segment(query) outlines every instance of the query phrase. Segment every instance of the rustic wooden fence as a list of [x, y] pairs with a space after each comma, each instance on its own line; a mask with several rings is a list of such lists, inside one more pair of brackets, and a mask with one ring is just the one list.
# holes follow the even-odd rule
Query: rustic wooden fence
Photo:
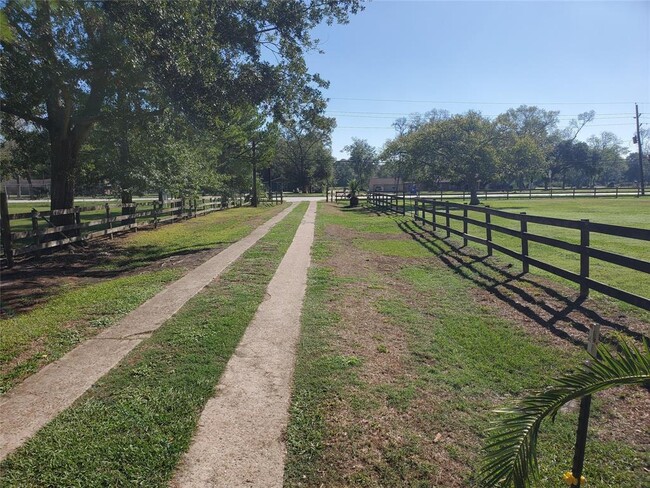
[[406, 197], [404, 194], [394, 193], [368, 192], [366, 196], [368, 204], [385, 211], [391, 211], [402, 215], [406, 215]]
[[[96, 238], [106, 236], [112, 239], [114, 234], [151, 226], [156, 226], [198, 216], [228, 208], [228, 203], [220, 197], [185, 199], [178, 199], [126, 204], [104, 204], [93, 206], [46, 211], [33, 210], [26, 213], [9, 214], [6, 194], [0, 193], [2, 249], [8, 268], [12, 266], [15, 257], [30, 254], [40, 255], [43, 250], [60, 247], [71, 243], [90, 240]], [[74, 214], [74, 224], [56, 226], [51, 223], [52, 216], [67, 215]], [[272, 201], [282, 201], [282, 196], [272, 195]], [[130, 209], [127, 214], [125, 208]]]
[[[555, 188], [551, 187], [547, 189], [538, 188], [525, 190], [489, 190], [485, 189], [477, 192], [479, 198], [487, 199], [492, 198], [506, 199], [525, 198], [531, 199], [536, 198], [571, 198], [592, 197], [596, 198], [641, 197], [641, 192], [640, 187], [586, 188]], [[422, 198], [459, 199], [469, 199], [470, 195], [469, 191], [464, 190], [452, 191], [454, 190], [439, 191], [423, 193]]]
[[[443, 230], [449, 238], [452, 234], [462, 238], [465, 246], [469, 241], [486, 246], [488, 255], [492, 255], [495, 250], [522, 262], [523, 272], [528, 273], [529, 267], [533, 266], [578, 284], [580, 288], [580, 296], [586, 298], [592, 290], [650, 311], [650, 299], [613, 287], [590, 278], [590, 259], [592, 258], [644, 273], [650, 274], [650, 262], [590, 247], [590, 236], [595, 233], [615, 236], [644, 241], [650, 241], [650, 230], [590, 222], [589, 220], [574, 220], [528, 215], [524, 212], [515, 214], [485, 207], [473, 206], [428, 199], [415, 198], [414, 217], [415, 221], [423, 225], [431, 225], [433, 231]], [[572, 272], [534, 258], [529, 253], [529, 242], [535, 242], [577, 254], [579, 258], [579, 273]], [[580, 242], [576, 244], [555, 238], [529, 232], [528, 224], [540, 224], [551, 228], [557, 227], [579, 230]], [[500, 233], [519, 239], [519, 245], [516, 251], [493, 241], [494, 233]], [[517, 229], [495, 224], [491, 221], [492, 216], [518, 222]], [[471, 235], [468, 231], [468, 224], [485, 229], [485, 237]], [[453, 228], [450, 221], [462, 222], [462, 230]], [[480, 219], [468, 217], [469, 211], [483, 215]]]

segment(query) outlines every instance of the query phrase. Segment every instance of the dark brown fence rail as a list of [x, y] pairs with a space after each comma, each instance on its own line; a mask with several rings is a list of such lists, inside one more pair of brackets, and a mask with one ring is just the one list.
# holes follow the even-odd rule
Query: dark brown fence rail
[[[640, 187], [625, 187], [577, 188], [573, 187], [565, 188], [556, 188], [550, 187], [547, 189], [540, 188], [524, 190], [480, 190], [477, 193], [480, 198], [487, 199], [491, 198], [506, 199], [529, 198], [527, 199], [546, 198], [581, 198], [585, 197], [606, 198], [631, 197], [641, 197], [641, 192]], [[469, 198], [471, 192], [464, 190], [438, 190], [440, 191], [427, 192], [421, 195], [422, 198], [457, 199], [465, 200]]]
[[[0, 193], [2, 248], [4, 258], [8, 267], [12, 267], [15, 256], [34, 254], [38, 255], [44, 250], [105, 236], [112, 238], [114, 234], [151, 226], [156, 226], [198, 216], [228, 208], [228, 203], [220, 197], [188, 199], [173, 199], [162, 201], [141, 202], [128, 204], [106, 204], [49, 211], [33, 211], [25, 213], [9, 214], [6, 195]], [[73, 214], [76, 223], [62, 226], [54, 226], [51, 222], [51, 216]], [[271, 202], [282, 202], [282, 195], [272, 194]]]
[[367, 192], [367, 200], [368, 204], [385, 211], [389, 211], [404, 215], [406, 212], [406, 195], [395, 193]]
[[[443, 230], [448, 238], [452, 235], [461, 237], [465, 246], [469, 241], [486, 246], [488, 256], [492, 255], [495, 250], [522, 262], [523, 272], [528, 273], [529, 267], [533, 266], [578, 284], [580, 288], [580, 296], [584, 298], [593, 290], [650, 311], [650, 299], [613, 287], [590, 278], [590, 258], [596, 259], [641, 272], [650, 274], [650, 262], [590, 247], [590, 236], [595, 233], [610, 235], [650, 242], [650, 230], [596, 223], [585, 220], [576, 221], [572, 220], [528, 215], [524, 212], [515, 214], [485, 207], [466, 205], [430, 199], [416, 198], [414, 202], [414, 220], [424, 226], [431, 225], [433, 232]], [[579, 258], [579, 272], [575, 273], [531, 257], [529, 251], [529, 242], [540, 243], [577, 254]], [[579, 230], [580, 242], [576, 244], [555, 238], [529, 232], [528, 224], [539, 224], [551, 227], [559, 227]], [[513, 250], [493, 241], [494, 233], [505, 234], [519, 239], [519, 249]], [[518, 229], [514, 229], [492, 223], [492, 216], [519, 222]], [[468, 224], [485, 229], [485, 237], [468, 234]], [[468, 211], [482, 214], [482, 219], [469, 218]], [[462, 222], [462, 231], [452, 227], [451, 221]]]

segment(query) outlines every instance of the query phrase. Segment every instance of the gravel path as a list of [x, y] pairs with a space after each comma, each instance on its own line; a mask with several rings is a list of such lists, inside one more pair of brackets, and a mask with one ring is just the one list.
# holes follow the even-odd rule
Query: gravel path
[[3, 459], [78, 398], [134, 348], [181, 308], [185, 303], [207, 285], [261, 238], [276, 224], [289, 214], [298, 203], [294, 203], [290, 207], [257, 228], [252, 233], [228, 247], [169, 286], [125, 317], [114, 326], [75, 348], [59, 360], [48, 365], [0, 398], [0, 460]]
[[234, 354], [231, 358], [217, 388], [217, 393], [206, 405], [199, 422], [198, 430], [172, 482], [173, 487], [281, 487], [283, 482], [285, 447], [283, 438], [287, 423], [296, 347], [300, 331], [300, 318], [306, 287], [316, 212], [316, 202], [311, 202], [291, 245], [267, 288], [267, 298], [260, 306]]

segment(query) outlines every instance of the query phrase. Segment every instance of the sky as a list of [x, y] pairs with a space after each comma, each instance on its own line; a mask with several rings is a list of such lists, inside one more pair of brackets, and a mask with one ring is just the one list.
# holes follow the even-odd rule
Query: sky
[[342, 149], [355, 137], [366, 140], [378, 149], [396, 134], [391, 125], [397, 117], [437, 108], [460, 114], [472, 109], [491, 117], [522, 105], [534, 105], [544, 109], [560, 111], [560, 127], [564, 127], [580, 113], [594, 109], [597, 118], [580, 133], [579, 141], [604, 131], [614, 132], [633, 151], [632, 137], [635, 132], [635, 103], [639, 104], [642, 123], [650, 127], [650, 1], [570, 1], [389, 1], [375, 0], [345, 25], [319, 26], [313, 33], [321, 42], [322, 54], [310, 52], [306, 57], [309, 68], [330, 81], [330, 87], [323, 93], [329, 100], [327, 115], [337, 118], [332, 140], [333, 155], [338, 159], [348, 156]]

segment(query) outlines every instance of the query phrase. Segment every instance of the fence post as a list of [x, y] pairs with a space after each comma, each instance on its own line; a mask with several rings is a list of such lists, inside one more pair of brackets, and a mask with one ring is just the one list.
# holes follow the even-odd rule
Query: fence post
[[596, 193], [597, 193], [595, 184], [594, 186], [593, 193], [594, 198], [596, 198]]
[[450, 212], [449, 203], [447, 200], [445, 203], [446, 223], [446, 237], [449, 238], [451, 234], [449, 228], [450, 230], [450, 218], [449, 214]]
[[533, 198], [532, 197], [532, 189], [529, 185], [529, 199]]
[[[34, 233], [33, 240], [35, 245], [41, 245], [41, 237], [38, 222], [39, 213], [36, 209], [32, 209], [31, 213], [32, 229]], [[37, 248], [36, 255], [39, 259], [41, 256], [41, 250]]]
[[154, 201], [153, 204], [153, 220], [154, 228], [157, 228], [158, 226], [158, 201]]
[[414, 206], [414, 218], [415, 222], [419, 222], [419, 203], [418, 199], [415, 199]]
[[464, 207], [463, 210], [463, 245], [465, 248], [468, 244], [467, 236], [468, 230], [468, 225], [467, 220], [468, 216], [468, 212], [466, 207]]
[[112, 241], [113, 237], [112, 227], [112, 223], [110, 220], [110, 207], [109, 203], [105, 203], [105, 212], [109, 233], [110, 238]]
[[432, 200], [432, 229], [435, 233], [436, 229], [436, 201], [434, 200]]
[[506, 199], [509, 200], [509, 190], [506, 190]]
[[74, 210], [74, 216], [75, 220], [76, 228], [74, 235], [81, 237], [81, 207], [75, 205]]
[[580, 232], [580, 279], [580, 298], [587, 298], [589, 295], [589, 287], [586, 279], [589, 277], [589, 248], [590, 242], [589, 219], [581, 219]]
[[576, 188], [574, 185], [573, 190], [573, 196], [571, 197], [575, 198], [576, 192]]
[[619, 187], [617, 185], [616, 188], [615, 198], [618, 198]]
[[[488, 210], [485, 214], [486, 233], [487, 247], [487, 255], [492, 257], [493, 253], [493, 249], [491, 243], [492, 241], [491, 216]], [[486, 206], [486, 210], [489, 209], [489, 206]]]
[[524, 235], [528, 232], [527, 223], [527, 216], [525, 211], [520, 213], [521, 218], [520, 222], [521, 226], [520, 228], [521, 236], [521, 251], [522, 257], [523, 273], [525, 274], [529, 272], [528, 253], [529, 253], [528, 244], [528, 239], [526, 235]]
[[8, 203], [7, 194], [4, 192], [0, 192], [0, 208], [1, 228], [2, 244], [5, 256], [7, 260], [7, 265], [10, 269], [13, 265], [13, 251], [11, 245], [11, 237], [10, 218], [8, 210]]
[[553, 196], [553, 189], [554, 188], [550, 187], [550, 197], [552, 200]]
[[[576, 443], [574, 449], [574, 455], [572, 465], [572, 473], [578, 484], [572, 484], [571, 486], [579, 487], [582, 485], [581, 480], [584, 462], [586, 443], [590, 413], [591, 399], [591, 395], [587, 395], [581, 398], [576, 437]], [[600, 324], [593, 323], [589, 335], [587, 347], [588, 353], [593, 356], [593, 360], [598, 361], [597, 349], [600, 333]]]
[[136, 213], [137, 215], [137, 203], [133, 203], [133, 217], [131, 221], [131, 222], [134, 226], [134, 227], [133, 231], [137, 233], [138, 229], [137, 223], [137, 219], [135, 216]]

